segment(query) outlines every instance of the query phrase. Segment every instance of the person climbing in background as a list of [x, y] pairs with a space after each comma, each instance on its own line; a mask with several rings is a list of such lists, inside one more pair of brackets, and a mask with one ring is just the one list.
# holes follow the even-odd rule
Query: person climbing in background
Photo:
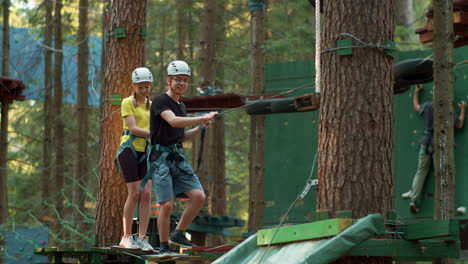
[[[138, 191], [140, 184], [147, 172], [147, 165], [145, 152], [147, 148], [147, 139], [150, 134], [150, 122], [149, 122], [151, 102], [149, 96], [150, 89], [153, 81], [153, 77], [151, 71], [147, 68], [136, 68], [132, 73], [132, 83], [133, 95], [127, 97], [122, 100], [121, 109], [124, 130], [121, 137], [121, 143], [115, 160], [117, 169], [120, 173], [121, 170], [125, 180], [127, 188], [127, 196], [124, 207], [123, 216], [123, 236], [119, 244], [120, 247], [131, 249], [141, 249], [145, 251], [154, 251], [153, 247], [147, 241], [146, 236], [150, 213], [151, 197], [151, 182], [148, 182], [144, 188], [143, 192]], [[131, 231], [135, 206], [139, 202], [138, 214], [139, 218], [138, 238], [135, 241]]]
[[[202, 126], [207, 126], [219, 113], [211, 112], [200, 116], [186, 117], [186, 106], [180, 99], [187, 87], [191, 73], [188, 63], [178, 60], [169, 63], [167, 70], [168, 75], [167, 80], [168, 89], [163, 93], [155, 96], [151, 107], [150, 118], [151, 146], [149, 158], [151, 163], [148, 174], [153, 180], [153, 185], [160, 207], [157, 221], [160, 243], [160, 254], [169, 254], [173, 253], [169, 248], [169, 244], [190, 248], [195, 245], [185, 237], [184, 232], [203, 206], [205, 199], [205, 193], [196, 174], [183, 155], [182, 142], [191, 139], [202, 131]], [[184, 211], [175, 230], [169, 238], [170, 228], [170, 216], [174, 206], [174, 200], [176, 198], [189, 198], [190, 202]], [[194, 129], [185, 130], [185, 127], [197, 125]]]
[[[417, 170], [414, 176], [411, 189], [407, 192], [402, 194], [402, 198], [410, 198], [410, 202], [409, 206], [412, 213], [417, 213], [419, 210], [416, 203], [420, 197], [425, 180], [431, 168], [433, 161], [433, 129], [434, 131], [433, 123], [434, 119], [433, 114], [434, 111], [433, 102], [429, 101], [421, 105], [419, 101], [420, 94], [423, 88], [421, 84], [416, 85], [413, 100], [414, 110], [424, 117], [424, 130], [423, 135], [420, 139], [420, 144]], [[464, 123], [466, 103], [467, 102], [461, 101], [458, 105], [460, 109], [460, 113], [458, 117], [454, 115], [454, 126], [457, 128], [462, 128]]]

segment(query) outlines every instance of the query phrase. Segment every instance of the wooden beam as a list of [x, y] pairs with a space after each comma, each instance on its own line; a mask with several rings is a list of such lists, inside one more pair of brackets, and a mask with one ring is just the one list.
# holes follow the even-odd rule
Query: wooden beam
[[277, 232], [277, 228], [264, 229], [257, 232], [257, 245], [263, 245], [284, 243], [298, 241], [314, 239], [334, 236], [340, 233], [350, 226], [352, 225], [352, 219], [336, 218], [338, 219], [333, 219], [289, 226], [283, 226]]

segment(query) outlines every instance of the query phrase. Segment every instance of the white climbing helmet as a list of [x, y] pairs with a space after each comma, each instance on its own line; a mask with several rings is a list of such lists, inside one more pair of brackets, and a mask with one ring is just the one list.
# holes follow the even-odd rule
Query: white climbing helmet
[[190, 68], [186, 62], [185, 61], [177, 60], [169, 63], [167, 70], [168, 76], [181, 75], [186, 75], [191, 76], [191, 72]]
[[153, 82], [153, 77], [151, 71], [147, 68], [143, 67], [142, 67], [135, 69], [132, 74], [132, 81], [135, 85], [135, 83], [146, 82]]

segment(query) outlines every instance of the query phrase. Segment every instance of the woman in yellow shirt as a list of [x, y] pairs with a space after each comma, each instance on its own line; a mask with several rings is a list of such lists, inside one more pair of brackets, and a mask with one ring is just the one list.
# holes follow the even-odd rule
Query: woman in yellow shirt
[[[147, 228], [150, 214], [151, 194], [151, 179], [146, 185], [143, 192], [138, 191], [141, 181], [145, 176], [147, 171], [145, 152], [147, 146], [147, 142], [146, 138], [150, 135], [150, 124], [149, 119], [151, 102], [149, 96], [150, 89], [153, 81], [152, 73], [146, 68], [136, 68], [132, 74], [132, 81], [133, 95], [123, 99], [121, 109], [124, 131], [121, 137], [121, 143], [117, 157], [118, 163], [126, 182], [128, 193], [124, 207], [123, 216], [123, 236], [119, 244], [120, 247], [132, 249], [141, 249], [147, 251], [153, 251], [153, 248], [146, 239]], [[131, 230], [134, 210], [139, 200], [139, 235], [137, 240], [134, 240]]]

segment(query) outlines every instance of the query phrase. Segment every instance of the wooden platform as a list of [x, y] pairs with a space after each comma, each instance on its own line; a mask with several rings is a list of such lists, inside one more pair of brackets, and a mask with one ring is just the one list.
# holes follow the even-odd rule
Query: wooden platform
[[110, 256], [118, 257], [119, 256], [125, 256], [132, 259], [132, 263], [145, 263], [150, 262], [165, 263], [181, 261], [208, 260], [213, 260], [222, 255], [226, 251], [220, 252], [198, 252], [190, 251], [190, 254], [177, 254], [179, 253], [161, 255], [156, 252], [149, 252], [136, 249], [126, 249], [116, 246], [112, 246], [108, 247], [78, 248], [37, 248], [33, 254], [48, 256], [48, 263], [65, 263], [65, 259], [75, 259], [82, 263], [98, 264], [106, 262], [102, 260]]

